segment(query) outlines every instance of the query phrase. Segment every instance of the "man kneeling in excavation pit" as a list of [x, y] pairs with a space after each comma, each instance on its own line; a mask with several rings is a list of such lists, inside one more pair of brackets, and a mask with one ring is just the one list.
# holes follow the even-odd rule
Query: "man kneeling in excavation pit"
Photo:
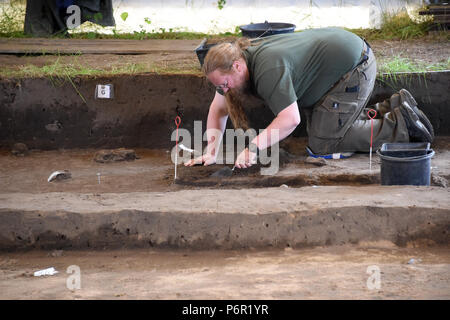
[[[248, 126], [243, 104], [246, 95], [255, 95], [263, 99], [275, 116], [273, 120], [265, 130], [261, 131], [237, 157], [235, 163], [236, 168], [246, 168], [256, 163], [258, 150], [263, 150], [290, 135], [301, 122], [299, 108], [303, 109], [306, 115], [309, 151], [313, 156], [327, 157], [356, 152], [368, 152], [370, 147], [371, 129], [371, 121], [368, 116], [366, 106], [373, 90], [376, 76], [376, 60], [370, 45], [357, 35], [339, 28], [310, 29], [302, 32], [269, 36], [251, 41], [244, 38], [239, 39], [233, 43], [224, 43], [213, 46], [205, 57], [203, 71], [208, 79], [217, 89], [209, 110], [207, 121], [207, 129], [218, 129], [210, 132], [222, 132], [219, 137], [208, 137], [208, 144], [205, 154], [186, 163], [187, 167], [197, 164], [209, 165], [216, 162], [217, 152], [229, 115], [236, 129], [241, 127], [245, 130]], [[412, 141], [431, 142], [434, 137], [433, 128], [424, 113], [418, 109], [416, 101], [408, 91], [402, 89], [399, 93], [395, 94], [389, 99], [372, 107], [377, 111], [377, 118], [373, 120], [373, 149], [379, 148], [384, 142], [408, 142]], [[271, 130], [278, 130], [278, 135], [271, 135]]]

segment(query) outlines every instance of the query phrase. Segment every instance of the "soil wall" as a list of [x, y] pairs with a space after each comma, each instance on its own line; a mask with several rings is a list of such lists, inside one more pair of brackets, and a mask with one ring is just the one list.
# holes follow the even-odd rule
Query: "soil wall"
[[[163, 148], [173, 146], [170, 137], [175, 127], [174, 118], [178, 115], [182, 120], [181, 127], [193, 132], [194, 120], [202, 120], [205, 131], [209, 104], [215, 91], [204, 77], [196, 75], [169, 75], [141, 74], [134, 75], [93, 78], [89, 77], [71, 78], [0, 79], [0, 147], [9, 148], [15, 143], [20, 142], [27, 144], [29, 148], [48, 150], [62, 148], [76, 148], [99, 147], [105, 148], [128, 147]], [[384, 75], [378, 78], [370, 104], [388, 97], [398, 89], [405, 88], [411, 91], [418, 101], [422, 110], [429, 116], [437, 135], [450, 135], [450, 110], [446, 107], [449, 100], [450, 71], [415, 74], [397, 74], [393, 76]], [[259, 101], [255, 99], [249, 103], [248, 115], [253, 128], [264, 128], [272, 121], [273, 113]], [[114, 99], [95, 99], [95, 89], [97, 84], [114, 84]], [[306, 125], [304, 121], [294, 132], [294, 136], [306, 136]]]
[[119, 212], [100, 212], [83, 214], [63, 211], [28, 211], [9, 209], [0, 209], [0, 216], [3, 222], [0, 226], [0, 250], [25, 249], [112, 248], [143, 247], [207, 249], [234, 249], [271, 247], [278, 248], [291, 247], [295, 248], [330, 245], [356, 244], [362, 241], [389, 241], [399, 246], [405, 246], [412, 243], [426, 245], [448, 245], [449, 236], [448, 232], [449, 226], [448, 209], [395, 207], [383, 208], [369, 206], [318, 209], [311, 212], [283, 212], [259, 215], [247, 214], [203, 213], [197, 214], [178, 212], [153, 212], [134, 210], [123, 210]]

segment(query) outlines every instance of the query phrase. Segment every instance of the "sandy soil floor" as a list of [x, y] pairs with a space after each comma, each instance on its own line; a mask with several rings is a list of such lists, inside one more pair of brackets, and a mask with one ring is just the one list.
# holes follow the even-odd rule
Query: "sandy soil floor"
[[[450, 299], [450, 252], [448, 248], [400, 249], [389, 243], [366, 244], [356, 246], [320, 247], [312, 249], [271, 251], [165, 251], [143, 250], [97, 251], [37, 251], [25, 253], [0, 253], [0, 299], [245, 299]], [[80, 282], [81, 288], [67, 287], [67, 279], [73, 275], [66, 272], [73, 264], [80, 268]], [[34, 277], [33, 272], [53, 266], [59, 273], [52, 276]], [[369, 268], [379, 268], [379, 289], [372, 272]]]
[[[210, 175], [226, 166], [231, 168], [233, 164], [218, 164], [207, 166], [184, 167], [181, 162], [187, 160], [190, 154], [186, 153], [186, 158], [180, 160], [177, 172], [177, 182], [174, 184], [174, 168], [168, 150], [136, 149], [138, 160], [109, 163], [98, 163], [93, 160], [95, 154], [98, 150], [93, 149], [44, 151], [32, 150], [29, 155], [22, 157], [13, 156], [9, 150], [0, 150], [0, 193], [24, 192], [29, 193], [64, 192], [98, 193], [163, 192], [204, 187], [221, 188], [278, 187], [283, 184], [294, 187], [321, 185], [380, 185], [380, 159], [375, 153], [373, 156], [372, 171], [369, 171], [369, 154], [355, 154], [350, 159], [328, 160], [323, 167], [305, 162], [307, 155], [305, 150], [306, 138], [288, 138], [280, 145], [292, 158], [281, 155], [279, 171], [274, 175], [261, 175], [261, 165], [256, 165], [248, 169], [236, 169], [232, 177], [215, 178]], [[433, 186], [446, 186], [450, 175], [450, 138], [438, 136], [432, 146], [436, 152], [432, 160]], [[58, 170], [69, 170], [72, 175], [71, 179], [49, 183], [47, 180], [51, 173]], [[101, 173], [99, 185], [97, 173]]]

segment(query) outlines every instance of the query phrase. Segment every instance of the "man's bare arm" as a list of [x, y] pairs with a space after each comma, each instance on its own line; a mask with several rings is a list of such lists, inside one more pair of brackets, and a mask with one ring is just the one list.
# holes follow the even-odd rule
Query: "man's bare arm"
[[[282, 140], [291, 134], [300, 123], [301, 121], [300, 114], [296, 100], [295, 102], [290, 105], [281, 111], [265, 130], [264, 130], [256, 137], [251, 141], [256, 144], [260, 150], [266, 149], [268, 147]], [[274, 129], [279, 130], [278, 140], [276, 141], [271, 140], [271, 130]]]
[[213, 164], [216, 162], [217, 151], [222, 139], [223, 134], [225, 130], [228, 117], [228, 113], [226, 104], [226, 100], [224, 96], [216, 92], [213, 100], [210, 106], [207, 121], [207, 137], [208, 143], [206, 153], [200, 157], [193, 159], [184, 164], [187, 166], [192, 166], [196, 164], [204, 163], [204, 165], [208, 165]]
[[[270, 125], [250, 142], [254, 143], [261, 151], [285, 138], [294, 131], [294, 129], [301, 123], [300, 114], [298, 108], [297, 102], [294, 102], [280, 112], [277, 116], [270, 124]], [[238, 156], [234, 165], [238, 168], [247, 168], [256, 162], [256, 154], [250, 152], [246, 147]], [[278, 130], [278, 135], [272, 135], [271, 130]], [[273, 140], [274, 137], [278, 137], [278, 139]]]

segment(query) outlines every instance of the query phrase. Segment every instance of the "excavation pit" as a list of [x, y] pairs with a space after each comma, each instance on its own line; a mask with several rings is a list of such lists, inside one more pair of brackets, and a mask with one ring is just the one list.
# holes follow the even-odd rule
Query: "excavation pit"
[[[180, 127], [195, 135], [195, 123], [203, 125], [197, 133], [203, 134], [214, 88], [201, 74], [194, 50], [199, 41], [148, 42], [144, 49], [141, 43], [134, 43], [146, 52], [129, 52], [129, 44], [119, 46], [115, 43], [94, 46], [111, 53], [103, 54], [83, 54], [83, 60], [92, 68], [104, 65], [106, 59], [112, 68], [125, 60], [131, 63], [145, 62], [147, 71], [136, 74], [103, 74], [96, 76], [23, 77], [19, 71], [13, 76], [0, 79], [0, 218], [0, 250], [41, 249], [150, 247], [204, 249], [289, 247], [298, 248], [307, 246], [353, 244], [363, 241], [388, 241], [401, 246], [424, 244], [448, 246], [450, 198], [448, 194], [450, 116], [448, 106], [449, 71], [417, 73], [379, 74], [369, 105], [389, 97], [401, 87], [413, 92], [421, 108], [433, 124], [437, 138], [431, 147], [437, 152], [432, 161], [432, 179], [430, 187], [400, 186], [381, 186], [379, 177], [380, 163], [374, 152], [371, 172], [367, 154], [356, 154], [348, 159], [313, 163], [307, 160], [305, 117], [301, 110], [302, 124], [279, 146], [293, 156], [280, 163], [279, 170], [273, 175], [262, 175], [260, 165], [245, 170], [235, 169], [230, 177], [211, 177], [213, 173], [233, 163], [188, 168], [179, 163], [176, 181], [170, 155], [174, 146], [175, 116], [182, 119]], [[246, 105], [251, 128], [265, 128], [273, 119], [273, 113], [256, 98]], [[132, 148], [138, 158], [118, 162], [100, 163], [93, 160], [95, 153], [101, 149]], [[2, 55], [1, 61], [10, 71], [20, 69], [25, 63], [22, 57]], [[111, 99], [95, 99], [95, 87], [112, 83], [115, 96]], [[49, 175], [58, 170], [69, 170], [71, 178], [48, 182]], [[27, 62], [41, 65], [54, 63], [54, 56], [26, 58]], [[386, 42], [372, 44], [375, 53], [386, 51]], [[63, 46], [71, 52], [80, 48], [70, 41]], [[23, 143], [28, 148], [17, 148], [14, 156], [10, 149], [17, 143]], [[33, 41], [6, 41], [13, 46]], [[72, 57], [61, 56], [61, 61], [70, 65]], [[415, 44], [404, 44], [408, 52]], [[33, 52], [28, 46], [24, 53]]]
[[[401, 186], [381, 186], [379, 182], [379, 162], [375, 156], [371, 173], [368, 167], [368, 154], [357, 154], [348, 159], [330, 160], [320, 166], [306, 162], [306, 138], [289, 138], [282, 146], [288, 156], [273, 177], [260, 175], [260, 165], [247, 169], [236, 169], [232, 177], [212, 178], [212, 173], [226, 165], [219, 165], [186, 167], [179, 163], [178, 170], [179, 178], [174, 182], [174, 169], [169, 150], [135, 149], [137, 160], [102, 163], [93, 160], [97, 149], [80, 149], [45, 151], [31, 150], [24, 156], [13, 155], [8, 149], [0, 153], [0, 175], [4, 183], [0, 186], [0, 214], [3, 223], [0, 228], [0, 250], [33, 249], [134, 248], [244, 249], [249, 248], [298, 248], [325, 245], [357, 244], [362, 241], [390, 241], [398, 246], [449, 245], [450, 211], [447, 183], [450, 176], [450, 138], [438, 137], [433, 145], [436, 154], [432, 161], [433, 184], [429, 187]], [[47, 179], [54, 170], [69, 170], [71, 178], [48, 183]]]
[[[186, 168], [180, 162], [176, 181], [170, 154], [174, 144], [174, 117], [181, 116], [181, 128], [193, 133], [196, 121], [202, 121], [203, 132], [214, 88], [200, 73], [193, 49], [199, 41], [144, 41], [89, 44], [98, 54], [83, 53], [82, 57], [58, 54], [63, 46], [68, 53], [88, 49], [77, 42], [46, 39], [50, 42], [66, 41], [56, 47], [58, 59], [52, 54], [28, 56], [29, 47], [19, 56], [3, 54], [0, 58], [4, 73], [15, 75], [0, 79], [0, 248], [1, 298], [11, 299], [148, 298], [160, 299], [321, 298], [448, 298], [450, 203], [448, 188], [450, 151], [449, 71], [418, 73], [379, 74], [371, 102], [379, 102], [401, 88], [410, 89], [434, 126], [437, 137], [432, 146], [436, 153], [432, 160], [432, 181], [430, 187], [380, 186], [380, 163], [374, 151], [373, 171], [369, 171], [368, 154], [357, 154], [348, 159], [322, 162], [307, 160], [304, 113], [301, 124], [281, 146], [291, 157], [283, 158], [275, 175], [261, 175], [261, 164], [245, 170], [236, 169], [230, 177], [212, 177], [213, 172], [232, 167], [232, 163]], [[144, 72], [114, 75], [107, 72], [97, 76], [30, 76], [20, 70], [30, 64], [41, 66], [71, 65], [82, 61], [85, 68], [106, 70], [144, 63]], [[371, 42], [376, 55], [420, 52], [420, 58], [447, 59], [448, 44], [416, 41]], [[266, 128], [274, 115], [257, 100], [248, 104], [249, 119], [253, 128]], [[66, 290], [66, 271], [69, 265], [81, 266], [83, 290]], [[125, 157], [118, 163], [104, 153], [99, 154], [102, 163], [93, 160], [97, 151], [122, 147], [134, 150], [137, 157]], [[368, 265], [382, 269], [382, 290], [367, 291]], [[114, 84], [114, 98], [107, 100], [95, 99], [96, 85]], [[33, 278], [33, 272], [53, 265], [60, 273], [50, 278]], [[49, 175], [56, 170], [69, 170], [70, 178], [48, 182]], [[37, 43], [33, 38], [19, 42]]]

